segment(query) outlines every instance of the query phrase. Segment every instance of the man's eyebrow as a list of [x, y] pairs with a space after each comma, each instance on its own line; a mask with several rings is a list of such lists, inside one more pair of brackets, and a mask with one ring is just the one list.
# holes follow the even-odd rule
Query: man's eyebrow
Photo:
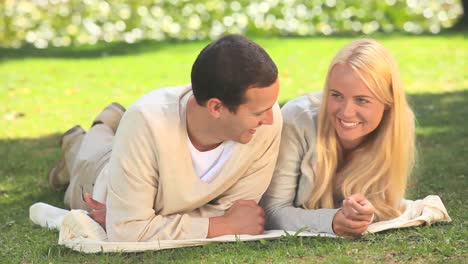
[[272, 109], [274, 105], [271, 106], [266, 109], [256, 112], [253, 113], [257, 114], [260, 114], [265, 112], [271, 109], [271, 107]]

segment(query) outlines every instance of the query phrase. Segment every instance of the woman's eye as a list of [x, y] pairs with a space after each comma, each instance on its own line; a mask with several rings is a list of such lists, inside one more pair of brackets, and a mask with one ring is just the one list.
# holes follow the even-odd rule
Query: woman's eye
[[357, 98], [358, 105], [359, 104], [365, 104], [369, 102], [367, 99], [361, 98]]
[[336, 100], [340, 100], [343, 99], [343, 96], [339, 94], [333, 93], [330, 95], [336, 99]]

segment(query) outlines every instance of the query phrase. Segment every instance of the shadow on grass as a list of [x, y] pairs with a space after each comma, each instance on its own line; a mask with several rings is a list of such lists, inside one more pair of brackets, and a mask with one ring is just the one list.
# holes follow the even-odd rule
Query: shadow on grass
[[[20, 207], [25, 204], [31, 205], [35, 201], [41, 201], [57, 203], [57, 196], [50, 194], [52, 190], [48, 187], [47, 174], [52, 165], [60, 154], [58, 146], [60, 136], [56, 134], [39, 138], [25, 139], [4, 139], [0, 140], [0, 207], [7, 206]], [[55, 197], [52, 200], [46, 197]]]
[[46, 49], [38, 49], [33, 46], [29, 45], [19, 49], [7, 48], [0, 48], [0, 63], [9, 60], [13, 60], [27, 58], [62, 58], [66, 59], [87, 58], [97, 58], [111, 56], [119, 56], [131, 54], [137, 54], [162, 50], [179, 45], [190, 43], [203, 43], [200, 41], [192, 41], [188, 42], [178, 41], [161, 41], [145, 40], [140, 42], [131, 44], [123, 42], [107, 43], [101, 42], [94, 45], [86, 45], [74, 47], [50, 47]]
[[465, 194], [468, 187], [466, 158], [468, 157], [468, 124], [465, 119], [468, 114], [468, 87], [464, 87], [462, 91], [439, 94], [422, 94], [409, 96], [409, 100], [415, 112], [417, 121], [417, 136], [418, 156], [415, 173], [409, 181], [415, 183], [408, 191], [408, 196], [413, 199], [421, 198], [429, 194], [439, 194], [448, 208], [452, 207], [452, 217], [464, 214], [462, 208], [467, 206], [460, 204], [467, 199]]
[[[439, 94], [418, 94], [409, 96], [409, 100], [416, 114], [418, 125], [418, 148], [420, 153], [419, 168], [416, 172], [415, 179], [419, 183], [409, 191], [412, 198], [419, 198], [423, 195], [442, 192], [450, 195], [454, 198], [461, 200], [466, 186], [466, 158], [468, 154], [468, 123], [464, 120], [468, 114], [468, 88], [462, 91]], [[0, 195], [12, 197], [20, 196], [26, 198], [31, 188], [40, 190], [34, 198], [43, 198], [51, 193], [47, 181], [47, 173], [60, 156], [60, 150], [58, 146], [60, 135], [56, 134], [39, 138], [25, 139], [0, 139]], [[0, 204], [10, 203], [21, 203], [21, 200], [15, 199], [0, 200]], [[54, 204], [62, 202], [48, 200]]]
[[[198, 44], [201, 43], [207, 44], [210, 40], [200, 41], [191, 41], [169, 40], [162, 41], [148, 40], [144, 40], [137, 43], [132, 44], [121, 42], [110, 43], [100, 42], [94, 45], [87, 45], [72, 47], [51, 47], [44, 49], [36, 49], [31, 44], [19, 49], [9, 48], [0, 48], [0, 63], [9, 60], [14, 60], [26, 58], [63, 58], [67, 59], [84, 58], [97, 58], [109, 56], [117, 56], [150, 52], [161, 50], [178, 45], [184, 45], [188, 43]], [[394, 38], [415, 36], [416, 37], [422, 36], [435, 37], [453, 37], [457, 36], [461, 37], [465, 36], [468, 30], [446, 30], [437, 35], [427, 34], [414, 35], [405, 33], [393, 33], [389, 34], [383, 33], [376, 33], [368, 36], [360, 34], [348, 33], [335, 34], [330, 36], [326, 36], [327, 39], [355, 38], [362, 37], [367, 37], [380, 39], [385, 38], [389, 39]], [[322, 35], [312, 36], [293, 36], [283, 37], [275, 35], [248, 33], [246, 35], [255, 41], [261, 39], [276, 38], [293, 39], [322, 39], [326, 37]], [[194, 50], [195, 54], [201, 50]]]

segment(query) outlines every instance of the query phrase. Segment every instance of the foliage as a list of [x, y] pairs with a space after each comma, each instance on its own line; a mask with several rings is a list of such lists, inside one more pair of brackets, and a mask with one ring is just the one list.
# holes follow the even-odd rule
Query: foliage
[[0, 45], [6, 47], [19, 47], [29, 43], [37, 48], [45, 48], [49, 46], [62, 46], [92, 44], [102, 41], [107, 42], [122, 41], [133, 43], [144, 39], [163, 40], [167, 39], [188, 40], [203, 40], [209, 38], [213, 39], [225, 33], [242, 33], [262, 35], [283, 35], [298, 36], [327, 35], [338, 33], [370, 34], [377, 31], [387, 32], [400, 31], [416, 34], [427, 32], [435, 34], [454, 24], [463, 11], [459, 0], [349, 0], [345, 1], [327, 0], [239, 0], [235, 1], [209, 0], [192, 1], [186, 0], [118, 0], [112, 1], [98, 0], [5, 0], [0, 2]]

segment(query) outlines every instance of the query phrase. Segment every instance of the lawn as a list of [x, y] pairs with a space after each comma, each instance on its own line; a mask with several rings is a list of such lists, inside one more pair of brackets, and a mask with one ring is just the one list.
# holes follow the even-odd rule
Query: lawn
[[[207, 42], [145, 42], [133, 45], [111, 44], [86, 47], [39, 50], [28, 49], [18, 50], [0, 49], [0, 263], [39, 263], [84, 262], [89, 263], [184, 262], [219, 262], [223, 263], [256, 262], [298, 262], [302, 263], [319, 262], [331, 263], [382, 262], [436, 263], [445, 262], [464, 263], [468, 257], [467, 232], [468, 134], [468, 66], [468, 43], [463, 32], [432, 36], [380, 35], [373, 36], [390, 49], [398, 61], [409, 99], [417, 115], [418, 166], [409, 183], [408, 198], [417, 199], [430, 194], [438, 194], [444, 202], [452, 219], [453, 223], [388, 231], [353, 239], [300, 238], [287, 238], [271, 241], [212, 244], [207, 246], [140, 253], [103, 254], [85, 255], [57, 245], [58, 233], [33, 225], [28, 218], [28, 207], [39, 200], [62, 208], [63, 193], [54, 192], [48, 187], [47, 173], [60, 154], [58, 143], [61, 133], [77, 123], [87, 128], [96, 114], [109, 102], [117, 101], [127, 106], [143, 94], [159, 87], [185, 84], [189, 82], [191, 65], [198, 53]], [[276, 62], [280, 71], [281, 86], [280, 103], [305, 93], [321, 89], [328, 65], [336, 51], [354, 37], [317, 37], [313, 38], [255, 38], [270, 54]]]

